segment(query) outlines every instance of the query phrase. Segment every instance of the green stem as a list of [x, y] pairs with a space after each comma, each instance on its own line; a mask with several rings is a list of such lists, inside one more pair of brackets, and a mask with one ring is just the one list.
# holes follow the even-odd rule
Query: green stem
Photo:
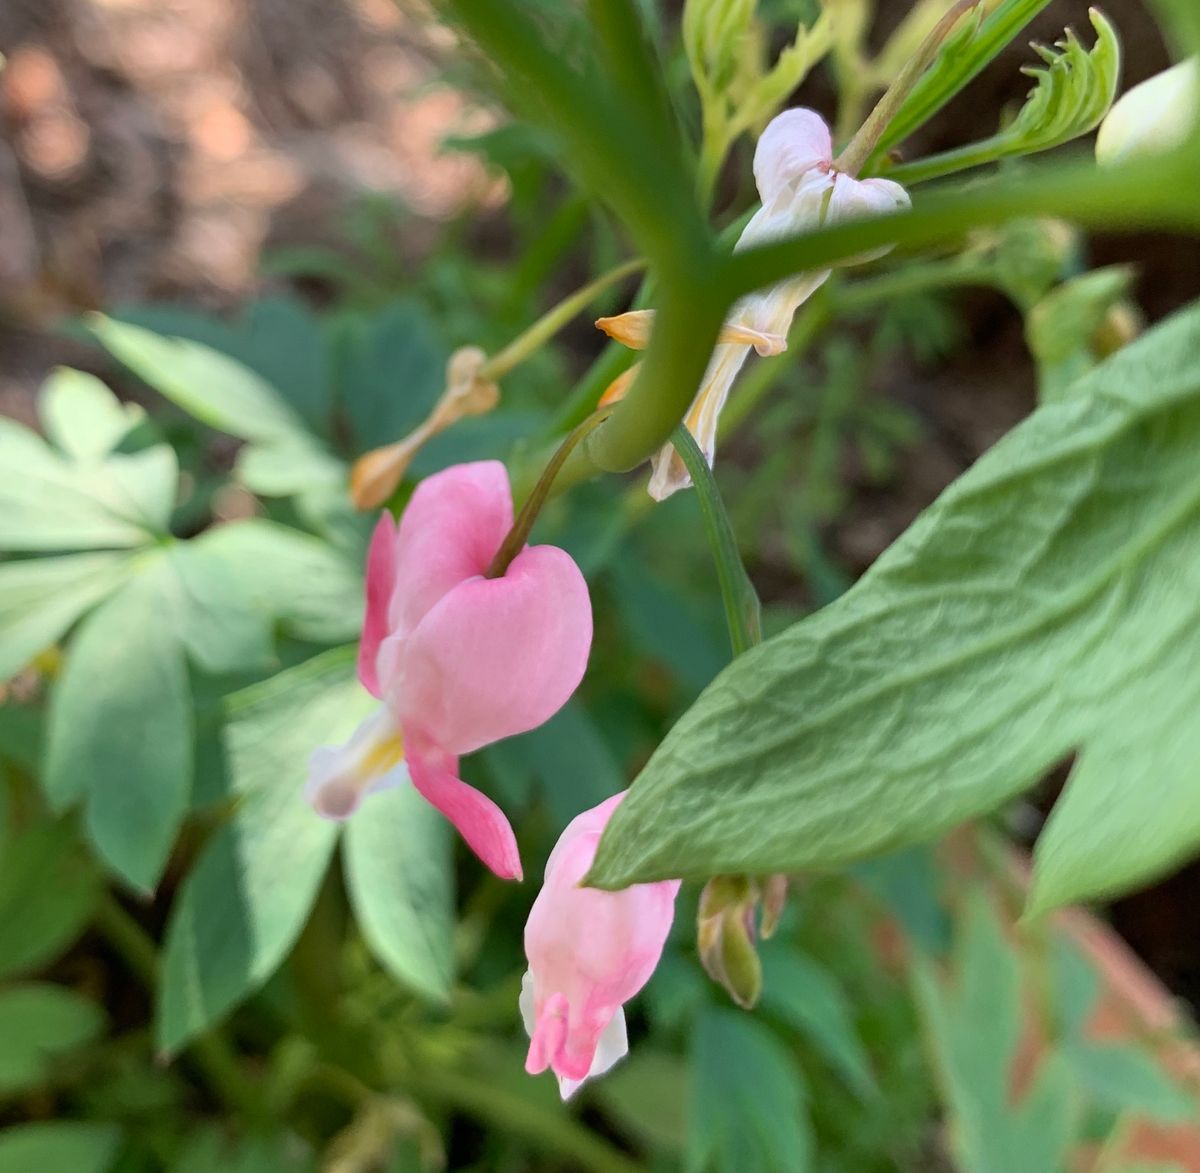
[[707, 460], [687, 428], [680, 423], [672, 434], [671, 441], [691, 477], [700, 508], [717, 574], [733, 654], [734, 658], [762, 641], [760, 601], [742, 562], [734, 533]]
[[479, 372], [481, 378], [499, 380], [531, 354], [539, 349], [602, 292], [626, 277], [643, 269], [646, 263], [642, 258], [633, 258], [616, 266], [565, 298], [549, 310], [531, 326], [496, 354], [489, 358]]
[[857, 175], [872, 155], [891, 122], [893, 121], [917, 82], [934, 59], [943, 41], [955, 25], [967, 12], [981, 4], [984, 0], [957, 0], [932, 30], [896, 79], [888, 88], [848, 145], [835, 162], [836, 170], [852, 176]]
[[[213, 1092], [232, 1109], [253, 1119], [262, 1117], [262, 1107], [256, 1089], [244, 1074], [233, 1050], [221, 1032], [214, 1030], [194, 1040], [184, 1056], [204, 1078]], [[135, 976], [151, 994], [158, 989], [160, 965], [156, 948], [152, 939], [111, 893], [106, 891], [98, 904], [92, 923]]]
[[485, 577], [491, 579], [502, 577], [513, 560], [523, 549], [558, 475], [564, 464], [580, 442], [609, 416], [614, 409], [607, 406], [598, 410], [575, 427], [561, 443], [545, 468], [485, 573]]

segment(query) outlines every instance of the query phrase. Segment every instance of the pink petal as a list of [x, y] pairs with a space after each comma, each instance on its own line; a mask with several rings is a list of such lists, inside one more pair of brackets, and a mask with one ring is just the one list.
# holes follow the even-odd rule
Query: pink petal
[[804, 108], [794, 108], [783, 112], [770, 121], [758, 140], [753, 165], [755, 180], [764, 205], [769, 204], [794, 180], [812, 168], [832, 161], [832, 139], [826, 123], [815, 111]]
[[592, 616], [586, 581], [570, 556], [555, 546], [529, 547], [516, 557], [503, 577], [491, 580], [480, 577], [459, 583], [426, 614], [405, 641], [392, 637], [385, 641], [380, 658], [384, 680], [395, 680], [387, 698], [402, 727], [422, 729], [442, 750], [460, 756], [491, 742], [535, 728], [549, 719], [568, 699], [583, 677], [591, 644]]
[[623, 1031], [614, 1031], [612, 1024], [621, 1007], [643, 987], [657, 965], [672, 924], [679, 880], [637, 885], [615, 893], [580, 887], [580, 881], [591, 866], [604, 826], [624, 795], [618, 795], [574, 820], [564, 832], [548, 861], [544, 885], [531, 910], [524, 937], [530, 976], [523, 1009], [532, 1038], [526, 1069], [534, 1073], [548, 1066], [569, 1085], [607, 1069], [618, 1054], [600, 1056], [598, 1049], [607, 1032], [621, 1036], [620, 1053], [625, 1047]]
[[403, 636], [412, 631], [430, 609], [452, 589], [467, 579], [483, 575], [513, 522], [511, 491], [505, 466], [496, 460], [455, 465], [420, 482], [401, 517], [396, 543], [396, 570], [389, 612], [390, 632]]
[[502, 879], [522, 879], [522, 869], [515, 835], [503, 811], [485, 795], [456, 776], [457, 761], [425, 742], [423, 738], [409, 736], [406, 741], [408, 770], [414, 787], [453, 824], [471, 849], [486, 866]]
[[358, 658], [358, 676], [364, 687], [374, 696], [381, 697], [377, 669], [378, 649], [388, 633], [388, 609], [396, 573], [395, 546], [396, 526], [391, 514], [384, 510], [374, 530], [368, 552], [365, 581], [366, 607]]

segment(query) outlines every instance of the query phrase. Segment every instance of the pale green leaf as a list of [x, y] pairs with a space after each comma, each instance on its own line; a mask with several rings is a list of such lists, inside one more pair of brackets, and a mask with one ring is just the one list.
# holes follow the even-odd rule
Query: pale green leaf
[[83, 797], [87, 834], [107, 866], [137, 889], [151, 890], [164, 867], [187, 808], [192, 774], [192, 733], [191, 700], [184, 658], [158, 574], [146, 573], [135, 578], [87, 618], [72, 643], [63, 674], [57, 682], [52, 699], [45, 789], [58, 810]]
[[163, 336], [132, 324], [95, 314], [88, 317], [89, 328], [100, 343], [144, 382], [202, 422], [242, 439], [264, 442], [284, 440], [305, 434], [305, 424], [280, 395], [260, 376], [237, 361], [205, 345], [181, 338]]
[[395, 978], [424, 997], [446, 1003], [453, 983], [454, 896], [452, 838], [448, 821], [411, 787], [407, 785], [369, 797], [360, 813], [345, 826], [344, 860], [347, 889], [357, 922], [373, 954]]
[[1200, 310], [1194, 308], [1167, 321], [1094, 370], [1062, 403], [1042, 407], [953, 484], [850, 591], [833, 604], [732, 662], [669, 733], [610, 822], [592, 876], [603, 887], [671, 877], [773, 873], [835, 866], [928, 838], [1006, 802], [1074, 748], [1082, 756], [1038, 848], [1035, 901], [1040, 907], [1125, 888], [1175, 864], [1200, 844], [1200, 793], [1194, 783], [1200, 753], [1200, 626], [1196, 599], [1200, 598], [1200, 483], [1194, 464], [1200, 429]]
[[271, 522], [257, 519], [216, 527], [192, 542], [214, 572], [226, 575], [252, 607], [281, 622], [286, 631], [298, 638], [321, 643], [335, 643], [355, 638], [361, 627], [363, 608], [362, 563], [350, 561], [331, 546], [308, 535]]
[[50, 439], [61, 451], [77, 460], [100, 459], [108, 455], [131, 429], [144, 418], [145, 412], [136, 404], [123, 404], [101, 380], [90, 374], [68, 368], [57, 368], [44, 383], [39, 394], [38, 409], [43, 428]]
[[699, 1016], [692, 1038], [692, 1081], [685, 1166], [688, 1173], [724, 1173], [728, 1170], [754, 1170], [760, 1173], [802, 1173], [812, 1167], [814, 1145], [804, 1084], [792, 1057], [771, 1031], [752, 1017], [733, 1011], [708, 1009]]
[[115, 552], [94, 552], [0, 563], [0, 682], [8, 679], [25, 666], [39, 653], [57, 642], [78, 618], [119, 586], [129, 572], [129, 556]]
[[107, 1173], [112, 1168], [120, 1142], [120, 1132], [117, 1126], [104, 1123], [55, 1122], [17, 1125], [0, 1131], [0, 1173], [98, 1173]]
[[0, 979], [43, 968], [70, 946], [86, 926], [102, 889], [96, 868], [78, 852], [72, 828], [66, 824], [41, 824], [24, 828], [0, 847]]
[[10, 1094], [40, 1085], [50, 1078], [58, 1059], [95, 1039], [104, 1030], [104, 1015], [96, 1005], [69, 989], [46, 983], [29, 983], [0, 989], [0, 1082], [0, 1094]]
[[262, 985], [278, 967], [302, 928], [337, 840], [337, 825], [317, 817], [303, 797], [309, 755], [319, 744], [343, 741], [364, 713], [371, 700], [355, 679], [353, 649], [336, 649], [231, 697], [227, 733], [232, 785], [239, 802], [230, 820], [213, 835], [178, 893], [168, 923], [156, 1025], [157, 1044], [171, 1054], [212, 1025]]
[[0, 551], [23, 551], [90, 549], [141, 545], [164, 533], [175, 491], [176, 465], [173, 451], [167, 445], [157, 445], [137, 453], [112, 455], [102, 462], [74, 463], [53, 450], [34, 432], [0, 416], [0, 465], [5, 470], [0, 482]]

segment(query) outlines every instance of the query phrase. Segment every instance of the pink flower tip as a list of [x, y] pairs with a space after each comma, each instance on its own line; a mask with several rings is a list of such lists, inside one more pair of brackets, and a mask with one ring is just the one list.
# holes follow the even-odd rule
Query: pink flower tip
[[656, 968], [672, 924], [679, 880], [637, 885], [618, 892], [606, 892], [579, 886], [594, 859], [599, 839], [623, 793], [578, 816], [566, 829], [548, 860], [543, 888], [536, 899], [526, 927], [525, 944], [529, 968], [523, 983], [520, 1006], [531, 1041], [525, 1067], [533, 1075], [550, 1068], [558, 1078], [564, 1100], [585, 1080], [604, 1073], [629, 1051], [623, 1005], [640, 991]]

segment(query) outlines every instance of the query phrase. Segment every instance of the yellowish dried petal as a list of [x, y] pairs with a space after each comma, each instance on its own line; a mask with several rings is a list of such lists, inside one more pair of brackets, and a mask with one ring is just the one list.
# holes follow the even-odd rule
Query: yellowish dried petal
[[636, 377], [641, 364], [635, 363], [611, 382], [599, 399], [598, 408], [617, 402], [623, 398]]

